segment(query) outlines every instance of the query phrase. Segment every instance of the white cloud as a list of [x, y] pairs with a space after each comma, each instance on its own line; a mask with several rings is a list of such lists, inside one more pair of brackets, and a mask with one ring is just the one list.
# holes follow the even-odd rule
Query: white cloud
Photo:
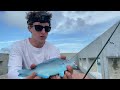
[[[103, 23], [107, 22], [113, 19], [117, 19], [116, 20], [120, 19], [120, 11], [52, 11], [53, 15], [52, 22], [52, 31], [49, 33], [58, 33], [58, 32], [62, 34], [68, 34], [76, 31], [85, 30], [84, 26], [85, 27], [89, 27], [89, 25], [91, 25]], [[27, 28], [27, 24], [26, 21], [25, 16], [27, 11], [8, 11], [4, 12], [4, 15], [1, 15], [2, 20], [3, 20], [9, 25], [15, 26], [23, 29]]]
[[76, 19], [80, 18], [85, 21], [86, 24], [92, 25], [105, 22], [112, 20], [110, 19], [118, 18], [118, 16], [120, 20], [120, 11], [75, 11], [71, 12], [67, 11], [68, 12], [63, 12], [64, 16], [70, 18], [71, 18], [75, 20], [78, 20]]
[[[120, 19], [120, 11], [63, 11], [58, 13], [61, 13], [59, 17], [54, 18], [53, 21], [53, 23], [55, 19], [57, 21], [55, 22], [59, 24], [56, 24], [57, 25], [53, 27], [56, 27], [52, 29], [54, 30], [50, 33], [52, 33], [67, 34], [80, 31], [86, 31], [86, 30], [94, 25], [99, 24], [106, 23], [112, 21], [116, 22], [117, 21]], [[56, 19], [61, 18], [58, 20]], [[56, 14], [55, 12], [54, 14]]]

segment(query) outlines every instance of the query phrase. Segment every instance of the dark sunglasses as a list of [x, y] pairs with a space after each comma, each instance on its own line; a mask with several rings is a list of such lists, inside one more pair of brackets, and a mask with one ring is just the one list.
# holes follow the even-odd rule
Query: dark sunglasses
[[38, 25], [34, 25], [35, 30], [38, 31], [42, 31], [44, 27], [45, 31], [46, 32], [50, 32], [51, 28], [50, 26], [44, 26]]

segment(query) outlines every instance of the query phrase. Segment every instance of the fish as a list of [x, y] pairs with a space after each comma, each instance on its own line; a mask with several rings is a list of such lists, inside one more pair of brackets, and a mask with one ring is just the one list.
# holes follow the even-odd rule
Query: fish
[[42, 78], [45, 78], [46, 79], [50, 77], [51, 76], [56, 75], [60, 75], [58, 76], [63, 77], [64, 76], [64, 72], [67, 70], [67, 66], [69, 65], [74, 69], [78, 68], [77, 67], [77, 65], [76, 65], [74, 60], [67, 60], [66, 58], [66, 60], [58, 58], [54, 58], [50, 59], [44, 62], [39, 64], [33, 69], [26, 69], [18, 70], [18, 74], [19, 72], [18, 76], [21, 77], [26, 77], [30, 75], [34, 72], [36, 73], [36, 75]]

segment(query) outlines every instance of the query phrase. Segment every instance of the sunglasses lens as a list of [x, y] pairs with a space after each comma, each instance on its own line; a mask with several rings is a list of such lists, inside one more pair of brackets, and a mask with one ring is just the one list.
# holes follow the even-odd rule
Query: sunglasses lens
[[35, 30], [38, 31], [42, 31], [43, 27], [44, 26], [36, 25], [35, 26]]
[[45, 31], [48, 32], [51, 30], [51, 27], [47, 26], [45, 26]]
[[43, 28], [45, 28], [45, 31], [48, 32], [52, 29], [51, 28], [50, 26], [46, 26], [44, 27], [40, 25], [35, 25], [35, 30], [38, 31], [42, 31]]

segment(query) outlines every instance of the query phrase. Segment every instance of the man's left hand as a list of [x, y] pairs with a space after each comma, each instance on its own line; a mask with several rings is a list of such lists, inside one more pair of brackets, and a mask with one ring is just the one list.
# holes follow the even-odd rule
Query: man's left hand
[[61, 78], [60, 76], [56, 75], [51, 77], [51, 79], [68, 79], [72, 79], [73, 69], [71, 66], [67, 66], [67, 70], [65, 72], [64, 76]]
[[[67, 69], [64, 74], [63, 78], [59, 77], [61, 76], [56, 75], [51, 77], [51, 79], [72, 79], [73, 69], [71, 66], [67, 66]], [[66, 56], [61, 55], [60, 58], [64, 60], [66, 60]]]

